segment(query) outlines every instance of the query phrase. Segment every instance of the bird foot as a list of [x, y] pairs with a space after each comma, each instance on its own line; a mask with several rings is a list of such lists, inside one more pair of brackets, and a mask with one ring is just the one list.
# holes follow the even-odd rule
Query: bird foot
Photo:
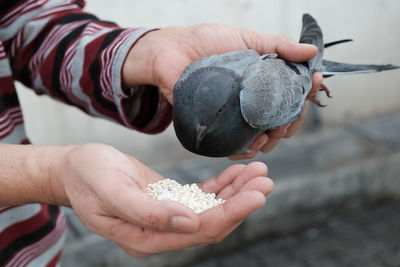
[[[319, 91], [324, 91], [327, 96], [327, 97], [332, 98], [332, 96], [330, 94], [330, 90], [323, 84], [322, 83], [319, 89]], [[311, 102], [319, 106], [320, 107], [325, 107], [327, 106], [323, 104], [322, 105], [320, 100], [316, 99], [316, 95], [315, 95], [310, 98], [310, 100]]]
[[321, 105], [321, 101], [315, 98], [317, 97], [313, 96], [310, 100], [311, 102], [319, 106], [320, 107], [326, 107], [326, 105], [322, 104]]
[[327, 97], [332, 98], [332, 96], [330, 94], [330, 90], [323, 84], [321, 84], [319, 91], [324, 91], [326, 93]]

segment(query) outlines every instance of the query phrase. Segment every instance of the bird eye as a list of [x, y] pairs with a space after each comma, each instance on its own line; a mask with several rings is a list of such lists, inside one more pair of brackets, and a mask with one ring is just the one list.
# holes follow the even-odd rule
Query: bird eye
[[222, 107], [218, 110], [218, 114], [220, 114], [224, 111], [224, 107]]

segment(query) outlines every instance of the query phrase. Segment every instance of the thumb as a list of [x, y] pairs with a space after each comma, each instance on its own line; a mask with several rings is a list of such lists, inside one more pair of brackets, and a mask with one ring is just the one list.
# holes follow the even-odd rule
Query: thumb
[[281, 57], [287, 60], [295, 62], [303, 62], [308, 60], [314, 57], [318, 52], [317, 48], [313, 45], [308, 44], [298, 43], [289, 38], [284, 36], [264, 34], [244, 29], [240, 29], [239, 32], [242, 38], [248, 49], [252, 49], [256, 50], [259, 54], [277, 53]]
[[109, 200], [112, 208], [112, 214], [124, 220], [141, 226], [148, 229], [159, 231], [194, 232], [199, 228], [199, 217], [191, 209], [182, 205], [177, 202], [166, 200], [158, 200], [150, 196], [146, 193], [137, 188], [125, 186], [118, 190], [118, 195], [113, 197]]
[[309, 60], [316, 56], [318, 50], [316, 46], [310, 44], [298, 43], [297, 43], [293, 41], [281, 41], [283, 42], [278, 42], [276, 46], [276, 52], [284, 59], [296, 62], [304, 62]]

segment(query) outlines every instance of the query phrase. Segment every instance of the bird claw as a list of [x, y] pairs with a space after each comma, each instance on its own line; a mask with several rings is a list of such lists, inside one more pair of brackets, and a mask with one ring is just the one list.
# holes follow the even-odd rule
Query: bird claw
[[330, 94], [330, 90], [323, 84], [321, 84], [319, 91], [324, 91], [326, 93], [327, 97], [332, 98], [332, 96]]
[[316, 99], [314, 95], [310, 100], [311, 102], [319, 106], [320, 107], [326, 107], [326, 105], [322, 104], [321, 104], [320, 100]]
[[[319, 91], [324, 91], [327, 97], [332, 98], [332, 95], [331, 97], [330, 92], [328, 88], [323, 84], [322, 83], [319, 89]], [[320, 100], [316, 99], [316, 96], [315, 95], [310, 98], [310, 100], [311, 102], [319, 106], [320, 107], [326, 107], [326, 105], [322, 104], [321, 104]]]

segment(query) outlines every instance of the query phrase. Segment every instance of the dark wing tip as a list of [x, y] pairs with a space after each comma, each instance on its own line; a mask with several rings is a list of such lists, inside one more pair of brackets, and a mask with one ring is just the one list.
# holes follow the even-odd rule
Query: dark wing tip
[[399, 69], [400, 69], [400, 66], [389, 64], [388, 64], [386, 69], [388, 70]]
[[307, 23], [314, 22], [316, 23], [316, 21], [310, 14], [306, 13], [304, 13], [303, 16], [303, 23], [309, 22]]

